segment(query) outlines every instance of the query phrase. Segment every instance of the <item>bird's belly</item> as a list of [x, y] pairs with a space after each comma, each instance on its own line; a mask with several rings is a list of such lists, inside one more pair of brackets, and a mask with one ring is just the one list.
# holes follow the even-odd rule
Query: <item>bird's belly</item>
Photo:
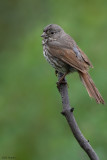
[[52, 67], [56, 69], [58, 72], [65, 73], [69, 71], [69, 65], [65, 63], [59, 59], [53, 56], [49, 53], [47, 49], [44, 49], [43, 54], [46, 59]]

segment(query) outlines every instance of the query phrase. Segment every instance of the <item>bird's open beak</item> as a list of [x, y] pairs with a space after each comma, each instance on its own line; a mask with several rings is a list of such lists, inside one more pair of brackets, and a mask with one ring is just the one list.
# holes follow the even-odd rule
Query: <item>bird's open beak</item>
[[42, 35], [41, 36], [41, 37], [46, 38], [47, 36], [45, 32], [44, 31]]

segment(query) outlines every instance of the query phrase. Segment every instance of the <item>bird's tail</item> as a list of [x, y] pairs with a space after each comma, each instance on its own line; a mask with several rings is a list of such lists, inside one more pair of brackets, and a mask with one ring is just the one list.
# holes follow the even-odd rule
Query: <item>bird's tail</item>
[[101, 95], [95, 85], [93, 81], [88, 73], [85, 73], [79, 72], [80, 77], [84, 85], [85, 86], [90, 97], [95, 98], [96, 102], [100, 104], [100, 103], [104, 104], [104, 101]]

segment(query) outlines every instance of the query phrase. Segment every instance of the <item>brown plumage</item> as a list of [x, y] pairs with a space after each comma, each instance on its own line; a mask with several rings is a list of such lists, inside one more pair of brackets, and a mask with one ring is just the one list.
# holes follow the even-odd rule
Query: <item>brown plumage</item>
[[44, 38], [43, 41], [43, 52], [45, 57], [50, 64], [59, 72], [61, 72], [66, 76], [68, 73], [76, 71], [78, 72], [83, 83], [87, 90], [90, 97], [95, 98], [97, 103], [101, 103], [104, 104], [104, 101], [101, 95], [95, 85], [88, 72], [89, 67], [93, 67], [87, 56], [85, 54], [77, 45], [75, 41], [67, 34], [64, 31], [60, 26], [53, 24], [49, 25], [43, 30], [42, 38], [43, 37]]
[[90, 97], [95, 98], [96, 102], [100, 104], [100, 103], [104, 104], [104, 101], [101, 95], [95, 85], [88, 72], [86, 73], [79, 72], [80, 77], [84, 85], [85, 86]]

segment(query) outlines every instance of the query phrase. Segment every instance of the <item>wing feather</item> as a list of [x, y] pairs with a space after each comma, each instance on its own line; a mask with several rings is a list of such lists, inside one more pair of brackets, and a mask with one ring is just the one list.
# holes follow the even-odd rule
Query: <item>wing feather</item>
[[61, 48], [54, 46], [49, 46], [49, 52], [54, 56], [58, 58], [64, 62], [68, 64], [78, 70], [84, 73], [88, 70], [89, 66], [83, 59], [81, 60], [79, 60], [76, 56], [76, 55], [72, 49], [62, 48]]
[[86, 54], [77, 46], [77, 47], [81, 54], [85, 62], [92, 68], [93, 68], [93, 66]]

